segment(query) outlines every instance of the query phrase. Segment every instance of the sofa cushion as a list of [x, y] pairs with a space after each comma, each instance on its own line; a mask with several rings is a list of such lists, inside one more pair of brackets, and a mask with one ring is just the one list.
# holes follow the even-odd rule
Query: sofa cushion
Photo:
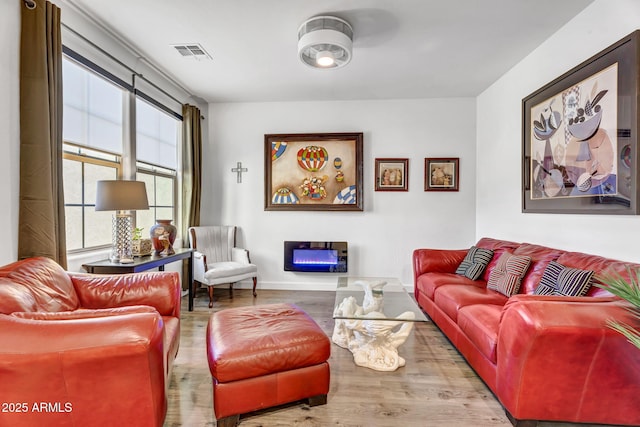
[[475, 246], [481, 248], [488, 249], [492, 250], [494, 254], [492, 259], [486, 268], [482, 277], [484, 281], [488, 281], [489, 276], [491, 272], [497, 263], [500, 256], [503, 252], [512, 252], [519, 247], [519, 243], [509, 241], [484, 237], [477, 241]]
[[484, 288], [484, 283], [480, 281], [474, 281], [462, 275], [447, 273], [429, 272], [421, 275], [417, 278], [416, 287], [419, 293], [426, 295], [429, 299], [433, 300], [435, 291], [439, 287], [443, 285], [453, 284], [475, 286]]
[[14, 312], [32, 311], [36, 311], [36, 303], [34, 298], [27, 287], [18, 283], [13, 282], [5, 278], [0, 278], [0, 313], [5, 314], [10, 314]]
[[463, 307], [476, 304], [490, 304], [502, 306], [508, 301], [508, 298], [499, 293], [475, 286], [459, 285], [443, 285], [436, 290], [434, 301], [437, 306], [454, 321], [458, 321], [458, 312]]
[[532, 260], [529, 268], [522, 281], [519, 293], [528, 294], [533, 294], [545, 269], [550, 261], [556, 261], [564, 252], [560, 250], [538, 245], [527, 243], [523, 243], [518, 248], [513, 251], [514, 255], [518, 255], [529, 256]]
[[491, 260], [493, 256], [493, 251], [489, 249], [485, 249], [472, 246], [465, 257], [456, 270], [456, 274], [463, 275], [472, 280], [478, 280]]
[[56, 262], [46, 257], [32, 257], [4, 266], [0, 270], [0, 275], [11, 281], [25, 286], [34, 298], [36, 305], [36, 311], [45, 311], [52, 312], [76, 310], [79, 305], [79, 300], [68, 273]]
[[487, 359], [496, 364], [496, 352], [498, 332], [503, 307], [499, 305], [487, 304], [475, 304], [460, 308], [458, 315], [458, 319], [457, 324], [469, 339]]
[[[573, 268], [592, 270], [596, 272], [598, 276], [602, 276], [619, 275], [628, 280], [629, 274], [627, 267], [637, 268], [639, 264], [633, 264], [626, 262], [606, 258], [599, 256], [576, 252], [566, 252], [559, 257], [557, 261], [563, 265]], [[591, 286], [586, 296], [611, 296], [612, 294], [605, 290], [595, 286]], [[598, 281], [597, 276], [594, 276], [594, 282]]]
[[551, 261], [545, 270], [539, 284], [534, 293], [538, 295], [577, 296], [584, 296], [591, 286], [594, 272], [590, 270], [584, 270], [566, 267], [556, 261]]
[[142, 305], [138, 305], [136, 306], [132, 306], [102, 309], [80, 309], [71, 311], [57, 312], [16, 312], [12, 314], [13, 317], [17, 317], [25, 319], [36, 320], [64, 320], [85, 319], [118, 316], [127, 314], [150, 313], [158, 313], [153, 307]]
[[519, 256], [505, 251], [501, 256], [495, 267], [490, 274], [487, 286], [487, 288], [499, 292], [508, 297], [518, 293], [521, 283], [523, 277], [527, 271], [531, 262], [531, 258], [527, 256]]
[[257, 273], [257, 266], [253, 264], [245, 264], [233, 261], [229, 261], [225, 262], [216, 262], [207, 264], [208, 269], [205, 274], [205, 278], [210, 281], [232, 277], [246, 274]]

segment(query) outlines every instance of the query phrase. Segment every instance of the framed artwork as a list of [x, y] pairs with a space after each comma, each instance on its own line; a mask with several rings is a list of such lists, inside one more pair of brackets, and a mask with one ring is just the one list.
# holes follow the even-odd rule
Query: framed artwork
[[638, 187], [637, 183], [638, 147], [637, 141], [639, 48], [639, 30], [622, 39], [523, 99], [522, 211], [528, 213], [638, 214]]
[[265, 183], [265, 210], [292, 210], [363, 211], [362, 167], [363, 133], [317, 133], [315, 134], [265, 134], [264, 139]]
[[375, 158], [375, 191], [408, 191], [408, 177], [409, 159], [405, 158]]
[[425, 158], [425, 170], [424, 183], [425, 181], [424, 191], [459, 191], [459, 158]]

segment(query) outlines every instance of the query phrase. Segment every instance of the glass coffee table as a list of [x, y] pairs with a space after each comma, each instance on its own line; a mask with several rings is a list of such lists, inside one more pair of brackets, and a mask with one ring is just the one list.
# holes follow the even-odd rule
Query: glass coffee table
[[335, 326], [332, 339], [335, 344], [352, 351], [356, 365], [380, 371], [393, 371], [405, 364], [405, 360], [398, 353], [398, 347], [404, 343], [412, 330], [415, 322], [424, 322], [429, 320], [398, 279], [375, 277], [343, 277], [338, 278], [334, 311]]

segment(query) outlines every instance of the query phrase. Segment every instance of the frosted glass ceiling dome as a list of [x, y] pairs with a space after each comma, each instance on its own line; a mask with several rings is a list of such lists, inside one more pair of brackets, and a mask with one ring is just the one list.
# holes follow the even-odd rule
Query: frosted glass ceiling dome
[[311, 67], [316, 68], [339, 68], [349, 63], [352, 56], [352, 49], [353, 31], [351, 26], [347, 21], [333, 16], [317, 16], [306, 21], [298, 28], [298, 54], [302, 62]]

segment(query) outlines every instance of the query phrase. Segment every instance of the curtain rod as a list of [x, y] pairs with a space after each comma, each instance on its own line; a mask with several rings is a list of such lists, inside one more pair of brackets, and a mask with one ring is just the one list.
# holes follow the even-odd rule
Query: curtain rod
[[[72, 28], [65, 24], [61, 23], [63, 27], [93, 47], [113, 61], [115, 62], [146, 82], [165, 95], [176, 102], [181, 105], [185, 104], [160, 87], [126, 64], [121, 61], [105, 50]], [[171, 82], [190, 95], [193, 96], [179, 84], [171, 79], [167, 79]], [[24, 0], [26, 4], [30, 0]], [[35, 2], [33, 2], [34, 6], [35, 9]], [[133, 83], [135, 85], [135, 79]], [[141, 59], [145, 58], [139, 57]]]

